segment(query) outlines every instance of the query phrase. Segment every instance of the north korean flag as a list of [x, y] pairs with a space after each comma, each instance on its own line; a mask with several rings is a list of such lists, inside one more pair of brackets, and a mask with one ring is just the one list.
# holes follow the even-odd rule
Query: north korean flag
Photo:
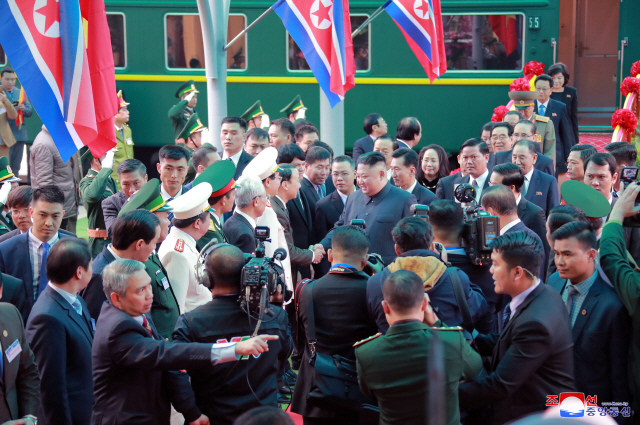
[[354, 86], [355, 66], [349, 14], [348, 0], [280, 0], [274, 4], [273, 9], [281, 18], [286, 28], [300, 48], [313, 73], [328, 99], [332, 107], [345, 98], [345, 93]]

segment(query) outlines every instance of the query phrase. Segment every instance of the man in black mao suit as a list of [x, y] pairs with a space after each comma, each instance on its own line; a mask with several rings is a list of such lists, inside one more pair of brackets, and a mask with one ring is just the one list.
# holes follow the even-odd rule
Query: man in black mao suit
[[92, 351], [95, 402], [93, 406], [91, 425], [109, 424], [170, 425], [170, 405], [184, 415], [186, 423], [208, 424], [210, 420], [197, 409], [194, 395], [187, 374], [178, 370], [190, 368], [203, 368], [229, 361], [235, 361], [237, 355], [258, 355], [267, 348], [267, 339], [275, 339], [271, 336], [261, 336], [237, 343], [216, 344], [206, 343], [171, 343], [160, 337], [148, 313], [152, 303], [151, 280], [145, 270], [144, 264], [133, 260], [120, 259], [107, 266], [104, 272], [105, 293], [110, 294], [108, 303], [103, 304], [101, 318], [96, 329]]
[[364, 122], [364, 131], [368, 135], [354, 142], [353, 153], [353, 161], [357, 163], [359, 156], [365, 153], [372, 152], [375, 139], [380, 136], [387, 133], [387, 124], [379, 113], [371, 113], [366, 116]]
[[232, 216], [224, 222], [223, 230], [230, 244], [234, 245], [241, 249], [244, 253], [250, 254], [256, 251], [256, 239], [254, 233], [256, 225], [256, 220], [264, 213], [267, 201], [267, 197], [264, 186], [258, 177], [249, 176], [243, 178], [241, 186], [237, 187], [235, 196], [236, 208]]
[[492, 270], [496, 291], [513, 297], [503, 313], [503, 329], [500, 334], [480, 335], [474, 339], [482, 356], [492, 356], [489, 373], [459, 386], [460, 409], [483, 408], [492, 404], [495, 424], [502, 424], [534, 412], [544, 410], [548, 395], [554, 395], [574, 390], [572, 340], [567, 310], [558, 293], [540, 281], [538, 274], [543, 262], [543, 247], [537, 239], [520, 231], [497, 237], [492, 243]]
[[[576, 391], [598, 396], [598, 402], [606, 402], [610, 400], [629, 400], [631, 396], [628, 382], [627, 361], [629, 351], [630, 329], [629, 315], [614, 290], [604, 280], [596, 269], [597, 245], [596, 236], [587, 223], [571, 222], [557, 229], [551, 236], [556, 254], [555, 262], [558, 269], [547, 281], [547, 285], [561, 294], [570, 312], [572, 330]], [[615, 419], [622, 418], [622, 414]]]
[[334, 227], [321, 242], [325, 250], [331, 248], [331, 240], [333, 231], [340, 226], [349, 225], [352, 220], [357, 219], [364, 220], [366, 225], [366, 231], [370, 238], [373, 252], [380, 254], [384, 262], [388, 264], [397, 257], [394, 247], [391, 231], [398, 221], [405, 217], [410, 216], [410, 206], [416, 203], [415, 196], [399, 188], [392, 186], [388, 181], [386, 175], [386, 165], [384, 156], [378, 152], [372, 152], [363, 155], [359, 158], [357, 167], [358, 179], [361, 190], [352, 193], [348, 198], [340, 219], [335, 223]]
[[419, 161], [417, 153], [409, 148], [401, 148], [394, 151], [392, 155], [391, 166], [391, 170], [392, 180], [396, 187], [398, 187], [414, 195], [418, 204], [427, 205], [438, 198], [432, 192], [418, 183], [416, 179], [416, 171], [419, 166]]
[[247, 123], [243, 118], [227, 116], [222, 120], [220, 137], [223, 150], [222, 160], [232, 160], [236, 167], [236, 171], [234, 175], [234, 180], [238, 180], [242, 174], [247, 165], [254, 157], [246, 152], [243, 148], [245, 140], [245, 133], [247, 129]]
[[514, 163], [522, 169], [525, 179], [521, 192], [525, 199], [543, 209], [547, 218], [551, 209], [559, 204], [560, 200], [557, 180], [552, 176], [534, 168], [534, 161], [539, 157], [535, 151], [535, 143], [525, 139], [523, 139], [515, 143], [513, 148], [514, 156]]
[[84, 425], [90, 423], [93, 400], [93, 386], [91, 360], [91, 350], [94, 332], [93, 323], [83, 299], [77, 295], [78, 291], [86, 286], [91, 278], [91, 252], [86, 241], [74, 238], [60, 241], [52, 249], [47, 262], [47, 275], [50, 282], [36, 302], [33, 308], [26, 326], [26, 334], [36, 358], [40, 371], [40, 398], [41, 404], [38, 418], [40, 423], [51, 425], [55, 424]]
[[465, 172], [465, 176], [455, 175], [442, 178], [438, 183], [436, 190], [436, 197], [439, 199], [455, 200], [454, 191], [460, 184], [469, 183], [473, 185], [476, 189], [476, 200], [478, 204], [483, 191], [488, 188], [490, 184], [489, 179], [491, 172], [487, 167], [489, 160], [489, 149], [485, 142], [480, 138], [474, 138], [466, 141], [462, 144], [459, 159], [461, 166]]

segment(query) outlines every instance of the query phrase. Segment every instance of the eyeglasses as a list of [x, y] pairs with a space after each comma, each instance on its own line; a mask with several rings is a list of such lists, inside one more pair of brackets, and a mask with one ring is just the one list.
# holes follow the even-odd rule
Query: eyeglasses
[[346, 172], [341, 172], [343, 173], [333, 173], [331, 174], [334, 179], [342, 178], [343, 180], [347, 180], [348, 176], [349, 178], [350, 173]]
[[543, 93], [548, 91], [552, 89], [550, 88], [536, 88], [536, 91], [539, 92]]
[[509, 136], [505, 135], [501, 135], [497, 136], [492, 136], [491, 139], [495, 141], [499, 140], [501, 141], [505, 141], [509, 139]]

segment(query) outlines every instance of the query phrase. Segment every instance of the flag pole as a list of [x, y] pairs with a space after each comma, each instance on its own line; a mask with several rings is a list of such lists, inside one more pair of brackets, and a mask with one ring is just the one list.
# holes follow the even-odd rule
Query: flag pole
[[354, 37], [358, 34], [381, 13], [384, 9], [383, 8], [384, 5], [378, 8], [371, 16], [352, 33], [352, 37]]
[[271, 7], [265, 11], [242, 31], [223, 48], [225, 52], [243, 36], [258, 23], [263, 19], [271, 12], [274, 10]]

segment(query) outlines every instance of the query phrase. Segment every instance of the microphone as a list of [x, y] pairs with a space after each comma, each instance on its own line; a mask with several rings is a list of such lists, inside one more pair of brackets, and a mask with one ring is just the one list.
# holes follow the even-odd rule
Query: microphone
[[287, 252], [286, 250], [282, 248], [279, 248], [274, 251], [274, 253], [273, 258], [278, 260], [281, 261], [287, 258]]

